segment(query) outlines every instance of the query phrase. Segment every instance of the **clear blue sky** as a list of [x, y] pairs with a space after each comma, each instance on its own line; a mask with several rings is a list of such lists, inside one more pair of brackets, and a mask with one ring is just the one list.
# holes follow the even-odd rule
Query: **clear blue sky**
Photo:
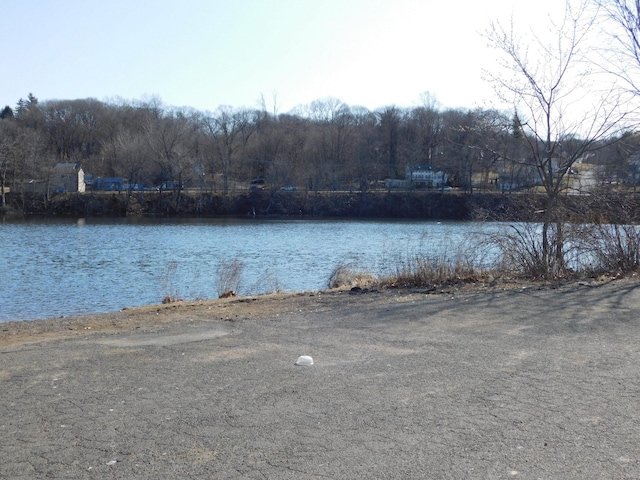
[[350, 105], [373, 109], [387, 105], [411, 106], [418, 103], [421, 92], [429, 91], [446, 107], [481, 107], [493, 96], [490, 86], [481, 79], [481, 68], [492, 65], [492, 55], [480, 33], [485, 30], [491, 18], [508, 19], [514, 9], [526, 19], [534, 18], [529, 8], [539, 12], [561, 0], [538, 0], [535, 7], [522, 0], [460, 0], [456, 2], [429, 0], [156, 0], [152, 2], [125, 0], [0, 0], [3, 39], [0, 43], [0, 107], [15, 104], [31, 92], [40, 100], [85, 98], [138, 100], [155, 94], [167, 105], [193, 107], [199, 110], [214, 110], [220, 105], [256, 107], [262, 93], [269, 109], [273, 109], [273, 95], [276, 91], [279, 112], [325, 97], [336, 97]]

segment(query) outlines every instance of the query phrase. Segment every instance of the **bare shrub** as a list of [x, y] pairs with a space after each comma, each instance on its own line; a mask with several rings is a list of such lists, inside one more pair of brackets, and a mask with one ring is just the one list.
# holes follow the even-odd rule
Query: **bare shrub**
[[366, 287], [372, 285], [376, 280], [374, 276], [367, 272], [356, 270], [353, 264], [340, 264], [335, 268], [330, 276], [328, 283], [329, 288], [362, 287]]
[[542, 239], [540, 235], [538, 225], [525, 223], [520, 225], [511, 225], [507, 231], [492, 234], [489, 239], [500, 251], [501, 255], [499, 259], [499, 269], [512, 274], [535, 278], [540, 278], [546, 276], [547, 272], [547, 266], [542, 253]]
[[594, 273], [616, 273], [625, 274], [640, 271], [640, 229], [637, 225], [625, 224], [621, 225], [613, 224], [595, 224], [586, 229], [584, 245], [583, 247], [592, 261], [592, 268]]
[[638, 223], [639, 199], [636, 195], [626, 196], [615, 194], [603, 190], [595, 192], [592, 196], [598, 201], [598, 208], [593, 213], [591, 223], [587, 223], [583, 226], [582, 245], [594, 274], [627, 274], [640, 270], [640, 229], [637, 224]]
[[249, 290], [252, 292], [269, 293], [277, 293], [282, 291], [278, 276], [269, 269], [266, 269], [262, 274], [252, 286]]
[[[546, 225], [538, 223], [520, 223], [510, 225], [503, 231], [491, 234], [487, 241], [495, 246], [499, 250], [500, 254], [496, 263], [496, 269], [508, 274], [535, 280], [547, 280], [563, 278], [574, 276], [584, 270], [585, 255], [583, 249], [583, 230], [580, 224], [566, 223], [551, 223]], [[543, 236], [542, 229], [546, 229]]]
[[224, 261], [219, 264], [216, 270], [216, 278], [218, 297], [220, 298], [234, 296], [240, 291], [242, 276], [245, 267], [244, 263], [236, 258], [228, 261]]

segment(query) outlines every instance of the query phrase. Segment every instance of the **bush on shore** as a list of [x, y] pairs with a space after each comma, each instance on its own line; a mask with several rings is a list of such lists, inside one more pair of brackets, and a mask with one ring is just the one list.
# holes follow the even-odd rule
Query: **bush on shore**
[[329, 283], [329, 287], [354, 287], [403, 288], [409, 287], [433, 289], [445, 286], [465, 284], [480, 284], [494, 286], [500, 281], [538, 282], [579, 280], [589, 278], [630, 276], [640, 272], [640, 227], [635, 225], [589, 224], [566, 224], [562, 231], [567, 247], [563, 252], [565, 257], [558, 264], [565, 268], [550, 271], [548, 261], [543, 257], [539, 224], [522, 224], [506, 225], [503, 230], [468, 239], [463, 244], [450, 246], [445, 254], [415, 254], [397, 263], [393, 274], [377, 276], [356, 270], [350, 265], [341, 265], [335, 269]]

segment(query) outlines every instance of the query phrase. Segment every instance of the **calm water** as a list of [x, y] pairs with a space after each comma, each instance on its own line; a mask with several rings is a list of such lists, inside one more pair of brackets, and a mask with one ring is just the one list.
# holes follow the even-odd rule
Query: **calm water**
[[392, 273], [398, 264], [419, 253], [448, 252], [472, 233], [490, 226], [471, 223], [444, 223], [409, 221], [391, 221], [208, 219], [173, 220], [82, 219], [78, 220], [0, 221], [1, 252], [0, 257], [0, 321], [19, 320], [113, 311], [129, 306], [157, 304], [167, 295], [189, 299], [218, 297], [218, 276], [216, 272], [221, 263], [237, 259], [244, 265], [239, 294], [250, 294], [276, 291], [299, 291], [325, 289], [331, 273], [338, 265], [349, 264], [376, 274]]

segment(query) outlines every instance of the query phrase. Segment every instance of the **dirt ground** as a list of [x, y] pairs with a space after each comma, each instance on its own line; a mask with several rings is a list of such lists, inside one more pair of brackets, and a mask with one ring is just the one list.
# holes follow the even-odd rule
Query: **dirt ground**
[[[640, 281], [619, 280], [551, 286], [513, 285], [470, 290], [452, 288], [428, 294], [419, 291], [393, 290], [356, 294], [346, 291], [262, 296], [146, 307], [99, 315], [0, 324], [0, 478], [525, 478], [640, 478]], [[301, 354], [314, 357], [312, 366], [293, 365]]]

